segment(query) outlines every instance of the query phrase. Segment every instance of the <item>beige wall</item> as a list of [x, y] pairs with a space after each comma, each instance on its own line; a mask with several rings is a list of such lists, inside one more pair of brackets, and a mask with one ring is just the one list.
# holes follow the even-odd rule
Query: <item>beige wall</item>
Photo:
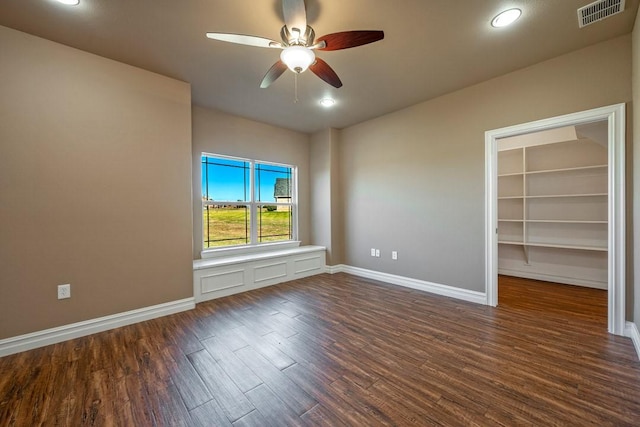
[[633, 168], [633, 180], [631, 184], [632, 190], [635, 189], [636, 197], [633, 198], [633, 249], [632, 254], [634, 258], [629, 262], [634, 264], [633, 278], [634, 282], [633, 298], [634, 304], [634, 319], [636, 326], [640, 327], [640, 196], [637, 196], [637, 189], [640, 189], [640, 9], [636, 18], [632, 39], [632, 79], [633, 93], [632, 124], [634, 131], [632, 144]]
[[299, 218], [299, 238], [303, 244], [309, 244], [310, 220], [309, 167], [309, 136], [304, 134], [221, 112], [194, 106], [192, 114], [193, 146], [192, 155], [193, 187], [193, 259], [199, 258], [202, 247], [201, 164], [201, 153], [205, 152], [294, 165], [298, 167]]
[[336, 265], [341, 263], [342, 256], [341, 237], [342, 222], [339, 175], [339, 131], [335, 129], [327, 129], [311, 136], [310, 155], [310, 184], [311, 206], [311, 242], [316, 245], [327, 247], [326, 261], [328, 265]]
[[331, 158], [331, 181], [330, 185], [331, 191], [331, 205], [332, 227], [331, 232], [332, 240], [330, 265], [336, 265], [344, 263], [344, 223], [343, 208], [342, 181], [340, 169], [340, 144], [341, 132], [335, 129], [331, 129], [331, 142], [330, 146]]
[[[192, 227], [191, 198], [190, 86], [186, 84], [0, 26], [1, 71], [0, 76], [0, 253], [0, 339], [192, 296], [191, 231]], [[71, 299], [57, 301], [56, 286], [65, 283], [71, 283]]]
[[[344, 218], [344, 262], [349, 265], [477, 291], [484, 291], [484, 131], [631, 100], [631, 36], [622, 36], [488, 81], [343, 130], [341, 134], [341, 175]], [[382, 249], [382, 258], [371, 258], [369, 252], [372, 247]], [[392, 261], [389, 254], [393, 249], [399, 252], [399, 261]]]
[[310, 237], [313, 244], [327, 247], [326, 260], [327, 265], [332, 265], [332, 226], [331, 181], [331, 128], [314, 134], [310, 138], [310, 185], [311, 207], [311, 224]]

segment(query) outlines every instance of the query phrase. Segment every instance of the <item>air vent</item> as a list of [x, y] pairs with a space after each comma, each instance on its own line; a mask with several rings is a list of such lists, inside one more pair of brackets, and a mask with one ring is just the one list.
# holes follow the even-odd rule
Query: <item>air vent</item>
[[581, 28], [594, 23], [597, 22], [624, 11], [625, 0], [600, 0], [585, 6], [577, 10], [579, 23], [579, 27]]

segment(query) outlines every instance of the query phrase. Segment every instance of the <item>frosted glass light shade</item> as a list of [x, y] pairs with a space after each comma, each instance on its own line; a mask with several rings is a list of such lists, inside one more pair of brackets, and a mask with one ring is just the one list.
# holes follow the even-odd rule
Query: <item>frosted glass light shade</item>
[[308, 69], [308, 67], [314, 63], [315, 59], [315, 55], [313, 51], [303, 46], [289, 46], [283, 50], [280, 56], [281, 60], [285, 63], [290, 70], [297, 73], [301, 73]]
[[320, 100], [320, 104], [324, 107], [328, 107], [327, 108], [334, 106], [336, 102], [334, 99], [330, 98], [324, 98]]
[[498, 28], [507, 26], [518, 20], [523, 12], [519, 9], [515, 8], [504, 11], [499, 14], [492, 20], [491, 25]]

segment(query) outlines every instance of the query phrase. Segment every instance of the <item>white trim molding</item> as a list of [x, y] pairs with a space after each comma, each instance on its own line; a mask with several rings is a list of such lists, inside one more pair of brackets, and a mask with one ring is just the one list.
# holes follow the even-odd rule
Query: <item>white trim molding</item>
[[520, 270], [515, 270], [503, 268], [498, 268], [498, 274], [500, 275], [515, 276], [524, 278], [571, 285], [586, 287], [596, 289], [607, 290], [607, 285], [606, 281], [597, 281], [583, 278], [577, 279], [575, 278], [537, 272], [528, 272]]
[[486, 304], [486, 295], [481, 292], [468, 290], [451, 286], [390, 274], [361, 268], [344, 265], [338, 265], [327, 267], [327, 272], [333, 274], [342, 272], [391, 284], [410, 288], [430, 293], [453, 298], [479, 304]]
[[498, 302], [498, 278], [497, 194], [497, 155], [499, 139], [562, 127], [602, 121], [608, 122], [608, 246], [608, 331], [613, 334], [625, 335], [625, 290], [626, 286], [625, 271], [626, 242], [625, 229], [625, 106], [624, 103], [498, 129], [485, 132], [485, 277], [487, 305], [496, 306]]
[[638, 357], [640, 360], [640, 332], [636, 324], [632, 322], [626, 322], [625, 332], [625, 336], [629, 337], [632, 341], [636, 351]]
[[0, 357], [33, 349], [100, 332], [184, 311], [196, 308], [194, 298], [178, 300], [97, 318], [66, 325], [0, 340]]
[[330, 265], [332, 266], [326, 265], [325, 268], [325, 272], [329, 274], [334, 274], [342, 272], [344, 272], [343, 268], [345, 267], [344, 265], [340, 264], [338, 265]]

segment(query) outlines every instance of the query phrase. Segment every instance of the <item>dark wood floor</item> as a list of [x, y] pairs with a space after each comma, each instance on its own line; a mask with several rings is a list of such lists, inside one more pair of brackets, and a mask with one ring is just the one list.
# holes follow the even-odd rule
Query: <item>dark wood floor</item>
[[318, 276], [201, 304], [197, 309], [0, 359], [0, 426], [79, 425], [185, 426], [381, 425], [514, 426], [589, 425], [608, 426], [640, 425], [640, 365], [630, 340], [606, 333], [606, 292], [504, 277], [499, 281], [500, 306], [495, 308], [472, 304], [342, 274]]

